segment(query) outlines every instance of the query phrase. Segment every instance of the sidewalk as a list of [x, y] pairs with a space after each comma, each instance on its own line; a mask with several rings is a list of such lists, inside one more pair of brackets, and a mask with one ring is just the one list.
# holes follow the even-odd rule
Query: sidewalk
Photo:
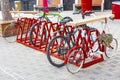
[[[17, 42], [13, 43], [7, 43], [1, 36], [0, 39], [0, 80], [120, 80], [120, 48], [118, 45], [118, 50], [113, 57], [105, 60], [106, 61], [101, 62], [89, 67], [82, 70], [78, 73], [76, 74], [72, 74], [67, 71], [66, 66], [65, 66], [61, 68], [57, 68], [53, 66], [49, 63], [45, 54], [33, 49], [18, 43]], [[115, 21], [108, 20], [108, 24], [110, 28], [110, 31], [113, 35], [118, 41], [119, 44], [120, 42], [120, 20], [113, 20]], [[72, 15], [72, 11], [65, 11], [61, 13], [64, 16], [71, 16], [74, 20], [78, 21], [77, 20], [81, 19], [81, 15], [80, 14]], [[97, 11], [97, 14], [106, 14], [111, 12], [109, 11], [102, 13], [98, 13]], [[101, 27], [96, 21], [97, 26], [94, 26], [100, 29]]]

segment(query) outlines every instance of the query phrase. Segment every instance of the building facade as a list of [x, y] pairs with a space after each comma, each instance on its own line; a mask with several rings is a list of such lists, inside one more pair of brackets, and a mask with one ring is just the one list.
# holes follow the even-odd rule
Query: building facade
[[[48, 0], [48, 6], [51, 7], [57, 7], [58, 5], [63, 6], [64, 10], [72, 10], [73, 8], [73, 4], [77, 4], [80, 5], [81, 1], [82, 0]], [[33, 10], [34, 9], [33, 5], [37, 5], [38, 7], [42, 7], [42, 0], [8, 0], [10, 1], [11, 9], [14, 8], [14, 1], [20, 1], [22, 6], [21, 5], [22, 9], [23, 10]], [[120, 0], [104, 0], [104, 8], [107, 9], [111, 9], [112, 7], [112, 2], [115, 1], [120, 1]], [[98, 4], [100, 3], [98, 2], [102, 0], [97, 0], [98, 1], [94, 0], [93, 1], [94, 4]]]
[[21, 8], [23, 11], [27, 11], [28, 10], [29, 11], [34, 9], [33, 6], [34, 5], [36, 4], [36, 0], [9, 0], [10, 2], [11, 9], [14, 8], [15, 8], [15, 1], [20, 1], [21, 3]]

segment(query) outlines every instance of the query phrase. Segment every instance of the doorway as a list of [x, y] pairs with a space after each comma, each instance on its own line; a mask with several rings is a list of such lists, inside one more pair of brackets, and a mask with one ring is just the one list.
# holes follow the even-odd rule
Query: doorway
[[73, 10], [73, 5], [75, 2], [75, 0], [63, 0], [63, 4], [64, 10]]

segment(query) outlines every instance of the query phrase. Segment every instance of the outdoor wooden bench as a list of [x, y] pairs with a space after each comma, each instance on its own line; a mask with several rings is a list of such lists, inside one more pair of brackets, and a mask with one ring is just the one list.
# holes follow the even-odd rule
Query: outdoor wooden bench
[[34, 15], [40, 13], [39, 11], [10, 11], [10, 13], [13, 13], [13, 17], [14, 19], [24, 17], [20, 15], [23, 14], [30, 14]]
[[14, 14], [18, 13], [31, 14], [36, 14], [40, 12], [38, 11], [10, 11], [10, 13], [14, 13]]
[[0, 21], [0, 36], [3, 36], [3, 32], [6, 26], [7, 26], [16, 20], [11, 20], [9, 21]]
[[78, 21], [69, 22], [65, 25], [70, 25], [74, 27], [85, 24], [92, 22], [103, 20], [105, 20], [107, 18], [114, 18], [114, 14], [103, 14], [105, 15], [101, 15], [90, 18], [85, 19]]

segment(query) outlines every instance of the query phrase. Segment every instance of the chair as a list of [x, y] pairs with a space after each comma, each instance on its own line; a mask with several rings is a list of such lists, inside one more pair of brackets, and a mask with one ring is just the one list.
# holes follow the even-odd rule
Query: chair
[[[104, 0], [92, 0], [92, 6], [100, 6], [101, 8], [101, 12], [105, 11], [104, 10]], [[81, 0], [76, 0], [76, 2], [77, 3], [73, 4], [73, 12], [75, 12], [76, 8], [77, 7], [81, 7]]]

